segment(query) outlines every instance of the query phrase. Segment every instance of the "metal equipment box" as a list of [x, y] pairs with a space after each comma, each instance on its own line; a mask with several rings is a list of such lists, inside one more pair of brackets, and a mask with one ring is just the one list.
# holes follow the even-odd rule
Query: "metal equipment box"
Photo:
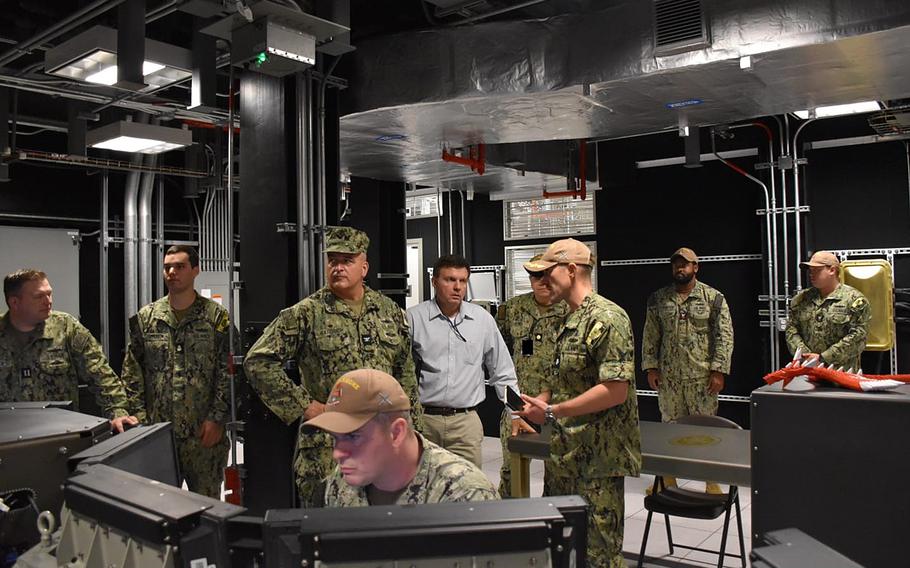
[[910, 504], [910, 453], [905, 435], [910, 431], [910, 384], [889, 392], [861, 393], [838, 388], [816, 387], [799, 378], [782, 391], [780, 383], [756, 389], [751, 396], [753, 542], [761, 541], [771, 531], [792, 527], [800, 530], [868, 568], [901, 566], [906, 562], [905, 535]]

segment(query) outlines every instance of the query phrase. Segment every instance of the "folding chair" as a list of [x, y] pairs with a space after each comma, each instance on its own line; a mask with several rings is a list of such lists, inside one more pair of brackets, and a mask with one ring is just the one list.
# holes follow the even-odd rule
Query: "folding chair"
[[[637, 566], [642, 568], [653, 513], [664, 514], [670, 554], [674, 554], [674, 547], [700, 551], [719, 555], [717, 567], [722, 568], [725, 556], [731, 509], [735, 508], [739, 537], [740, 555], [728, 554], [741, 560], [742, 568], [746, 568], [741, 512], [737, 486], [731, 485], [727, 494], [714, 495], [691, 491], [676, 487], [665, 487], [663, 477], [656, 476], [651, 495], [645, 496], [644, 505], [648, 513], [641, 549]], [[719, 551], [673, 543], [670, 520], [670, 516], [708, 520], [717, 518], [724, 513], [723, 533]], [[722, 417], [702, 415], [694, 415], [677, 419], [675, 423], [702, 426], [741, 429], [738, 424]]]

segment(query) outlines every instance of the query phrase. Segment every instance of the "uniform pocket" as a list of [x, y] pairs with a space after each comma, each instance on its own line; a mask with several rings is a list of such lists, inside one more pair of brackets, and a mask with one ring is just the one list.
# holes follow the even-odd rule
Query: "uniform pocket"
[[63, 375], [69, 373], [71, 367], [68, 355], [65, 349], [61, 348], [50, 348], [40, 355], [38, 366], [44, 374], [53, 375]]

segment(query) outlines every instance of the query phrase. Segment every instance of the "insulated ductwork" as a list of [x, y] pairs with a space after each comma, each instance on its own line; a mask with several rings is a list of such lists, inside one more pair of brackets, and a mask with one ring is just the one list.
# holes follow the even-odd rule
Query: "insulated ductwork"
[[691, 126], [724, 123], [836, 103], [901, 98], [910, 95], [910, 3], [903, 0], [804, 0], [793, 2], [750, 0], [685, 2], [692, 25], [691, 35], [661, 46], [654, 1], [618, 0], [590, 3], [591, 11], [529, 21], [503, 21], [370, 38], [358, 43], [353, 80], [360, 88], [347, 92], [348, 112], [341, 120], [342, 169], [354, 175], [427, 184], [469, 179], [477, 190], [526, 189], [542, 183], [532, 170], [522, 177], [509, 168], [490, 167], [482, 178], [441, 160], [441, 147], [455, 148], [483, 142], [491, 152], [494, 144], [534, 141], [623, 137], [677, 128], [682, 114]]

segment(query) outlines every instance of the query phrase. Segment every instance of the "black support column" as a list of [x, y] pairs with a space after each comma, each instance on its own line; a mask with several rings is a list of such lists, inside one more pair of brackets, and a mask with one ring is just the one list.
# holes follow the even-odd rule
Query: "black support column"
[[[241, 187], [238, 210], [242, 290], [240, 294], [240, 327], [243, 354], [249, 349], [264, 329], [282, 309], [296, 302], [296, 264], [293, 247], [293, 233], [279, 233], [275, 225], [293, 220], [294, 187], [288, 141], [294, 141], [294, 132], [288, 128], [294, 105], [287, 105], [286, 80], [252, 72], [244, 72], [240, 82], [241, 148]], [[246, 471], [244, 503], [255, 514], [262, 514], [266, 509], [292, 507], [295, 502], [291, 461], [297, 425], [287, 426], [262, 404], [255, 393], [250, 393], [244, 436], [244, 460]]]

